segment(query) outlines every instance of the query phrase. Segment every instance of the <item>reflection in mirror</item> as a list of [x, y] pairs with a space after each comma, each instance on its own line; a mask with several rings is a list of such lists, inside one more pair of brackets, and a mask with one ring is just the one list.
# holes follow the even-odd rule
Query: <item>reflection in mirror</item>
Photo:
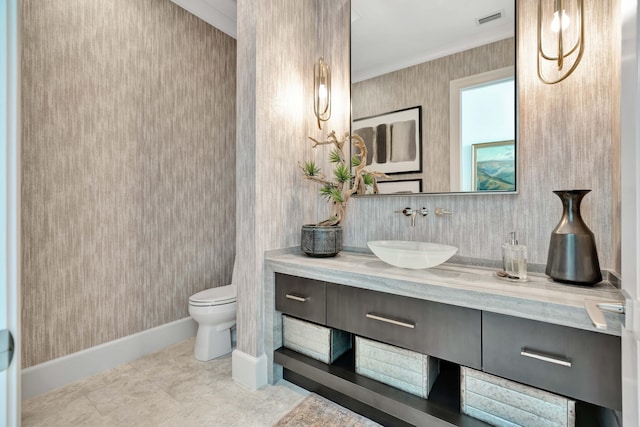
[[424, 192], [429, 193], [515, 191], [517, 140], [516, 136], [515, 23], [515, 0], [407, 0], [400, 2], [393, 0], [352, 0], [351, 56], [352, 90], [352, 132], [360, 135], [366, 140], [371, 170], [383, 170], [390, 178], [380, 186], [384, 193]]
[[504, 68], [450, 81], [450, 186], [460, 191], [515, 191], [515, 120], [504, 120], [505, 117], [515, 117], [515, 103], [513, 102], [515, 94], [514, 67]]

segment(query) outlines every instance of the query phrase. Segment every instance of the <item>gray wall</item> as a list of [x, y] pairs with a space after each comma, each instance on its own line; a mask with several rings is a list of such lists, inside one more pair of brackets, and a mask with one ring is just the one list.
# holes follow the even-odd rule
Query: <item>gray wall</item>
[[422, 173], [403, 174], [401, 179], [423, 179], [423, 192], [435, 192], [450, 191], [450, 103], [449, 99], [450, 81], [514, 65], [515, 61], [515, 44], [513, 38], [504, 40], [460, 52], [360, 82], [352, 84], [352, 114], [354, 119], [372, 116], [420, 105], [422, 109]]
[[188, 316], [188, 297], [196, 291], [230, 282], [235, 240], [235, 41], [167, 0], [44, 1], [26, 0], [22, 2], [23, 207], [22, 346], [23, 368]]
[[[238, 0], [238, 109], [235, 123], [235, 42], [165, 0], [112, 0], [93, 4], [77, 0], [23, 1], [23, 304], [23, 366], [28, 366], [187, 316], [187, 297], [197, 290], [230, 280], [235, 235], [239, 264], [238, 349], [257, 356], [263, 351], [263, 251], [298, 245], [300, 224], [321, 220], [329, 212], [312, 184], [301, 181], [295, 161], [313, 158], [323, 162], [327, 151], [310, 149], [306, 136], [322, 137], [328, 130], [346, 131], [349, 120], [348, 54], [349, 2], [323, 0], [318, 12], [314, 0]], [[619, 270], [620, 227], [619, 222], [618, 50], [617, 2], [587, 2], [587, 50], [581, 66], [565, 83], [544, 86], [535, 75], [535, 0], [520, 0], [519, 4], [520, 194], [515, 196], [430, 196], [353, 199], [344, 225], [347, 245], [364, 247], [368, 240], [383, 238], [428, 240], [458, 245], [462, 256], [499, 259], [499, 246], [509, 231], [518, 231], [521, 241], [530, 247], [530, 261], [545, 263], [549, 235], [562, 210], [553, 189], [586, 187], [594, 190], [584, 202], [585, 219], [596, 234], [602, 266]], [[332, 66], [334, 82], [333, 117], [323, 132], [317, 129], [312, 111], [312, 66], [321, 51], [315, 28], [317, 12], [326, 13], [325, 56]], [[446, 207], [455, 211], [453, 218], [420, 217], [415, 228], [394, 210], [406, 206]], [[237, 234], [232, 222], [236, 203]], [[236, 153], [234, 123], [238, 130]]]
[[[326, 206], [318, 204], [317, 187], [301, 179], [296, 162], [312, 159], [322, 162], [328, 151], [324, 149], [313, 150], [306, 136], [322, 138], [327, 129], [341, 132], [348, 131], [349, 86], [348, 81], [349, 50], [344, 48], [344, 42], [349, 26], [349, 8], [347, 0], [300, 0], [238, 0], [238, 62], [237, 231], [237, 277], [239, 306], [237, 324], [238, 350], [257, 357], [263, 353], [263, 258], [265, 250], [299, 245], [300, 225], [317, 221], [328, 212]], [[325, 32], [325, 58], [332, 67], [333, 107], [332, 119], [325, 126], [323, 131], [318, 130], [313, 111], [313, 65], [321, 54], [321, 44], [316, 36], [316, 15], [326, 13], [325, 22], [338, 23], [337, 27]]]
[[[364, 248], [368, 240], [389, 239], [423, 240], [459, 246], [458, 255], [477, 258], [500, 259], [500, 245], [511, 231], [517, 231], [521, 243], [529, 247], [529, 262], [545, 264], [550, 234], [561, 216], [561, 201], [551, 190], [579, 188], [592, 189], [583, 202], [584, 219], [596, 236], [601, 267], [620, 271], [620, 153], [618, 124], [619, 116], [619, 41], [618, 2], [586, 2], [586, 49], [581, 63], [573, 75], [561, 83], [549, 86], [539, 81], [536, 71], [536, 33], [537, 1], [523, 0], [518, 2], [519, 13], [518, 51], [519, 139], [519, 195], [446, 195], [434, 196], [361, 198], [351, 202], [345, 225], [345, 244]], [[411, 228], [409, 219], [393, 212], [406, 206], [434, 208], [443, 207], [453, 211], [453, 216], [442, 218], [432, 216], [417, 219], [415, 228]]]
[[[588, 24], [585, 55], [576, 72], [565, 82], [549, 87], [538, 80], [536, 69], [536, 0], [519, 0], [518, 67], [520, 110], [520, 159], [518, 164], [520, 184], [518, 195], [455, 195], [360, 198], [351, 201], [344, 226], [346, 246], [365, 247], [368, 240], [389, 238], [432, 241], [453, 244], [460, 248], [459, 255], [487, 259], [500, 259], [500, 246], [509, 231], [518, 231], [521, 242], [529, 246], [530, 262], [545, 264], [550, 233], [560, 219], [561, 203], [551, 190], [570, 188], [592, 188], [583, 204], [584, 217], [595, 233], [602, 267], [620, 270], [620, 186], [618, 112], [619, 92], [619, 41], [618, 2], [586, 2], [586, 20]], [[328, 209], [315, 197], [316, 191], [301, 183], [295, 167], [295, 161], [310, 155], [304, 138], [314, 132], [310, 70], [315, 57], [308, 34], [313, 28], [314, 1], [295, 1], [240, 0], [238, 38], [239, 60], [238, 175], [238, 223], [239, 284], [238, 349], [258, 357], [263, 352], [263, 251], [299, 245], [299, 224], [322, 219]], [[328, 8], [337, 15], [325, 20], [331, 28], [331, 62], [334, 79], [348, 70], [349, 6], [341, 2]], [[394, 211], [406, 206], [435, 208], [441, 205], [456, 213], [449, 218], [419, 218], [414, 229], [408, 219]], [[334, 99], [331, 129], [342, 130], [349, 119], [349, 101]], [[324, 153], [316, 154], [318, 161], [326, 157]], [[337, 88], [340, 98], [346, 96]]]

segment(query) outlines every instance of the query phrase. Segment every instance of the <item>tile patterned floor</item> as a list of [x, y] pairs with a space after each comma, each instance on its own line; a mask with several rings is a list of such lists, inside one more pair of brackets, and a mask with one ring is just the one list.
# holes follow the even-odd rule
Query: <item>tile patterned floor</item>
[[254, 392], [246, 390], [235, 383], [231, 377], [231, 357], [227, 356], [208, 362], [199, 362], [193, 358], [194, 339], [189, 339], [159, 352], [141, 358], [111, 370], [22, 402], [22, 426], [27, 427], [46, 426], [137, 427], [186, 426], [265, 427], [273, 425], [306, 397], [308, 392], [284, 381]]

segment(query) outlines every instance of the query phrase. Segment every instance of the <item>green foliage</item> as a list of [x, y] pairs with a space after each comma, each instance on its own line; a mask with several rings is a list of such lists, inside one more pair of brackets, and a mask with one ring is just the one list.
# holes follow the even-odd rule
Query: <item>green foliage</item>
[[[333, 146], [329, 153], [328, 158], [333, 170], [325, 176], [318, 165], [312, 161], [297, 163], [305, 178], [321, 185], [319, 193], [325, 199], [331, 203], [334, 215], [324, 221], [319, 222], [318, 225], [339, 225], [344, 218], [347, 202], [352, 195], [366, 193], [366, 187], [375, 186], [376, 177], [386, 175], [375, 173], [369, 173], [364, 168], [366, 163], [367, 149], [363, 139], [357, 135], [351, 136], [348, 132], [341, 137], [336, 136], [335, 130], [328, 134], [326, 141], [322, 141], [309, 137], [315, 147], [329, 145]], [[350, 157], [344, 153], [345, 144], [351, 144], [356, 147], [355, 154]]]
[[343, 194], [337, 186], [333, 185], [323, 185], [320, 190], [320, 194], [324, 197], [329, 201], [336, 203], [343, 203], [344, 201]]
[[304, 165], [303, 170], [305, 175], [310, 177], [319, 176], [321, 171], [314, 161], [308, 161], [304, 163]]
[[331, 192], [330, 200], [334, 202], [335, 203], [345, 203], [344, 196], [340, 190], [336, 187], [334, 187]]
[[337, 181], [341, 183], [348, 183], [351, 179], [352, 176], [349, 167], [343, 164], [337, 164], [334, 170], [334, 175]]
[[330, 152], [329, 157], [329, 161], [332, 163], [338, 163], [342, 162], [342, 159], [340, 151], [338, 149], [334, 149]]
[[326, 184], [322, 186], [319, 191], [321, 196], [325, 197], [325, 198], [329, 199], [331, 198], [331, 194], [335, 186]]

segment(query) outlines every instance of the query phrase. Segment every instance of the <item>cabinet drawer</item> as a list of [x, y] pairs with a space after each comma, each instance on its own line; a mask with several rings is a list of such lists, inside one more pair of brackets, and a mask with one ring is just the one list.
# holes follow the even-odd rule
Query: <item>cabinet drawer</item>
[[471, 367], [481, 367], [481, 311], [453, 306], [407, 297], [327, 283], [327, 324], [332, 327], [348, 331], [358, 335], [419, 352]]
[[483, 371], [570, 397], [614, 409], [621, 410], [621, 341], [619, 337], [493, 313], [483, 312]]
[[275, 277], [275, 289], [276, 295], [275, 302], [276, 310], [303, 319], [322, 324], [326, 324], [326, 283], [321, 281], [297, 277], [278, 273]]

